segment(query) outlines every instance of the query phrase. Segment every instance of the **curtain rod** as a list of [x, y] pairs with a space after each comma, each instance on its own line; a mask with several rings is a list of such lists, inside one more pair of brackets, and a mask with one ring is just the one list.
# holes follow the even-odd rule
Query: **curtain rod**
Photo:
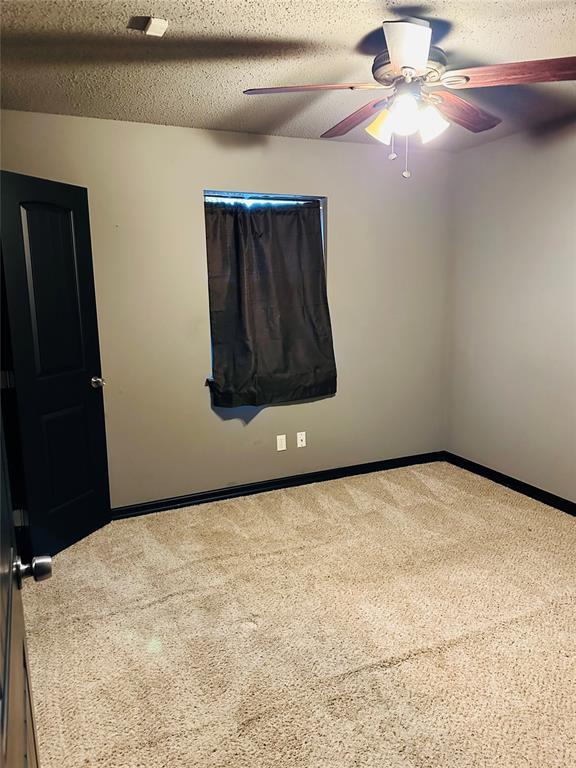
[[321, 196], [295, 195], [285, 195], [269, 193], [254, 193], [232, 192], [215, 192], [208, 190], [204, 190], [204, 198], [210, 198], [227, 199], [231, 198], [244, 199], [269, 199], [281, 201], [315, 202], [318, 201], [320, 202], [325, 198]]

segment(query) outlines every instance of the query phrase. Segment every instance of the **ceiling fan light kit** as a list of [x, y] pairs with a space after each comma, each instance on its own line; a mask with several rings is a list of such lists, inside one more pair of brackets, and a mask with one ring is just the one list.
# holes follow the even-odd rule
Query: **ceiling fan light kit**
[[387, 159], [394, 160], [398, 157], [394, 149], [394, 135], [405, 138], [405, 167], [402, 174], [403, 178], [410, 178], [411, 174], [408, 168], [408, 144], [409, 136], [418, 132], [423, 144], [428, 143], [446, 130], [450, 124], [431, 103], [419, 108], [415, 98], [410, 93], [397, 96], [390, 109], [384, 108], [377, 116], [365, 129], [368, 134], [379, 141], [392, 147]]
[[576, 79], [576, 56], [552, 59], [509, 63], [449, 70], [446, 52], [432, 44], [432, 27], [428, 21], [412, 18], [382, 23], [386, 47], [375, 57], [372, 68], [373, 83], [328, 84], [248, 89], [244, 93], [248, 95], [331, 90], [380, 90], [383, 96], [361, 107], [321, 135], [323, 139], [342, 136], [372, 118], [365, 130], [373, 138], [392, 147], [388, 159], [395, 159], [394, 135], [405, 138], [406, 160], [403, 177], [408, 179], [411, 175], [407, 167], [408, 137], [418, 132], [424, 145], [441, 135], [453, 123], [475, 133], [491, 129], [500, 123], [501, 119], [457, 95], [453, 90], [550, 82]]

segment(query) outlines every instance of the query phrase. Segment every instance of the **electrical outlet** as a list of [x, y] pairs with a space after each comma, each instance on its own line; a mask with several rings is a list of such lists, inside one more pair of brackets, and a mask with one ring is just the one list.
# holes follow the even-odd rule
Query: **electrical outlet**
[[297, 447], [306, 447], [306, 433], [307, 432], [303, 431], [297, 433]]
[[277, 435], [277, 451], [283, 451], [287, 449], [286, 436], [285, 434], [281, 435]]

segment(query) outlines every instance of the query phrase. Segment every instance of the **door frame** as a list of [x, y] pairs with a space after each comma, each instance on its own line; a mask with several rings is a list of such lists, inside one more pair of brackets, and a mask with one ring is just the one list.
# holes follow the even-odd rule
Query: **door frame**
[[[8, 517], [7, 526], [8, 541], [4, 543], [5, 551], [9, 551], [9, 571], [2, 576], [8, 579], [8, 599], [0, 616], [0, 621], [4, 621], [4, 643], [0, 650], [0, 662], [2, 663], [3, 697], [0, 709], [0, 764], [4, 755], [10, 761], [14, 758], [23, 758], [23, 767], [38, 768], [38, 742], [35, 725], [34, 707], [29, 675], [29, 661], [24, 622], [24, 615], [21, 592], [21, 583], [14, 569], [17, 557], [24, 563], [14, 523], [14, 505], [11, 492], [11, 479], [5, 438], [4, 409], [0, 415], [0, 426], [1, 460], [0, 475], [3, 479], [2, 488], [2, 506], [6, 506], [2, 514]], [[6, 768], [12, 768], [11, 764]]]

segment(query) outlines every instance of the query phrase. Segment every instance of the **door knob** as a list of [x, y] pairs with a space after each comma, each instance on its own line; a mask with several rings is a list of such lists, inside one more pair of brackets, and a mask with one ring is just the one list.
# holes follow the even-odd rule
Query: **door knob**
[[95, 376], [91, 378], [91, 386], [94, 388], [102, 388], [106, 383], [105, 379], [104, 378]]
[[52, 575], [52, 557], [45, 555], [32, 558], [31, 564], [24, 564], [19, 555], [14, 559], [13, 568], [19, 587], [24, 578], [31, 577], [37, 582], [50, 578]]

